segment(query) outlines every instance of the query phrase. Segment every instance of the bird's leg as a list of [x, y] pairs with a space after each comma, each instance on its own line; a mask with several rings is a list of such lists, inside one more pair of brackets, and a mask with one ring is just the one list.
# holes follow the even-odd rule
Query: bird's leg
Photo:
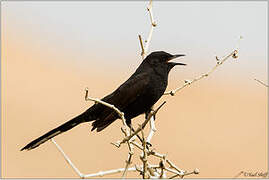
[[[126, 120], [127, 125], [133, 133], [134, 131], [135, 133], [135, 130], [132, 126], [131, 120]], [[141, 137], [137, 134], [138, 135], [136, 135], [141, 142], [142, 144], [143, 141]]]
[[[151, 113], [152, 109], [152, 107], [150, 110], [145, 112], [145, 119], [147, 119], [148, 118], [150, 113]], [[146, 142], [146, 145], [150, 147], [152, 147], [152, 144], [150, 142]], [[153, 115], [154, 121], [155, 119], [155, 115]]]

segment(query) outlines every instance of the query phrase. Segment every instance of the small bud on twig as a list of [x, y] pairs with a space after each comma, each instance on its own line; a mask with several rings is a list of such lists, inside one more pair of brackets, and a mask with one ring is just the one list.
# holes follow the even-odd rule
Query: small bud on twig
[[186, 84], [190, 84], [192, 82], [189, 80], [184, 80], [185, 85]]
[[232, 56], [232, 57], [236, 59], [237, 57], [238, 59], [238, 51], [236, 50], [234, 50], [234, 52]]
[[200, 173], [199, 169], [195, 168], [193, 172], [195, 173], [193, 174], [199, 174]]

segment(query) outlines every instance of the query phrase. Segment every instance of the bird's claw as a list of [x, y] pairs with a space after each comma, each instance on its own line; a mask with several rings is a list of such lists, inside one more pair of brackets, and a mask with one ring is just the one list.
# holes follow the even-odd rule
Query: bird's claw
[[149, 150], [150, 147], [152, 147], [152, 144], [148, 142], [146, 142], [146, 148]]

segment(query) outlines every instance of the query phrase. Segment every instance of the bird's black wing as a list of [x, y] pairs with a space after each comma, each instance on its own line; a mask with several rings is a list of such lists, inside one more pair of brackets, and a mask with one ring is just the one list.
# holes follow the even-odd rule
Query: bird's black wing
[[[112, 104], [119, 109], [122, 110], [127, 107], [131, 104], [142, 94], [143, 94], [150, 81], [150, 78], [149, 73], [151, 72], [144, 72], [146, 73], [141, 73], [132, 76], [124, 83], [112, 93], [109, 95], [103, 98], [102, 100], [108, 103]], [[92, 130], [97, 129], [97, 131], [101, 131], [113, 122], [118, 118], [119, 118], [118, 114], [113, 110], [111, 108], [105, 107], [102, 112], [95, 122], [93, 122], [93, 126]]]

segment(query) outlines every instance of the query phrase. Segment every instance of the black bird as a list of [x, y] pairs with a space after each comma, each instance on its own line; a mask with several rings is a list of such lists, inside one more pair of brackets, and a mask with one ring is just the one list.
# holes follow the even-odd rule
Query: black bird
[[[126, 81], [113, 92], [101, 99], [103, 101], [112, 104], [124, 113], [126, 120], [127, 125], [131, 128], [131, 119], [143, 113], [149, 112], [151, 107], [158, 101], [165, 91], [167, 86], [168, 76], [171, 69], [176, 65], [185, 65], [187, 64], [171, 62], [169, 61], [173, 59], [184, 55], [181, 54], [177, 55], [172, 55], [163, 51], [156, 51], [147, 56], [136, 70], [128, 80]], [[56, 128], [52, 130], [40, 137], [34, 140], [20, 150], [29, 150], [33, 149], [37, 147], [41, 144], [54, 137], [60, 134], [73, 128], [81, 123], [93, 121], [92, 126], [92, 131], [96, 129], [98, 132], [103, 130], [117, 119], [121, 117], [113, 110], [101, 104], [95, 104], [81, 114], [67, 122]]]

